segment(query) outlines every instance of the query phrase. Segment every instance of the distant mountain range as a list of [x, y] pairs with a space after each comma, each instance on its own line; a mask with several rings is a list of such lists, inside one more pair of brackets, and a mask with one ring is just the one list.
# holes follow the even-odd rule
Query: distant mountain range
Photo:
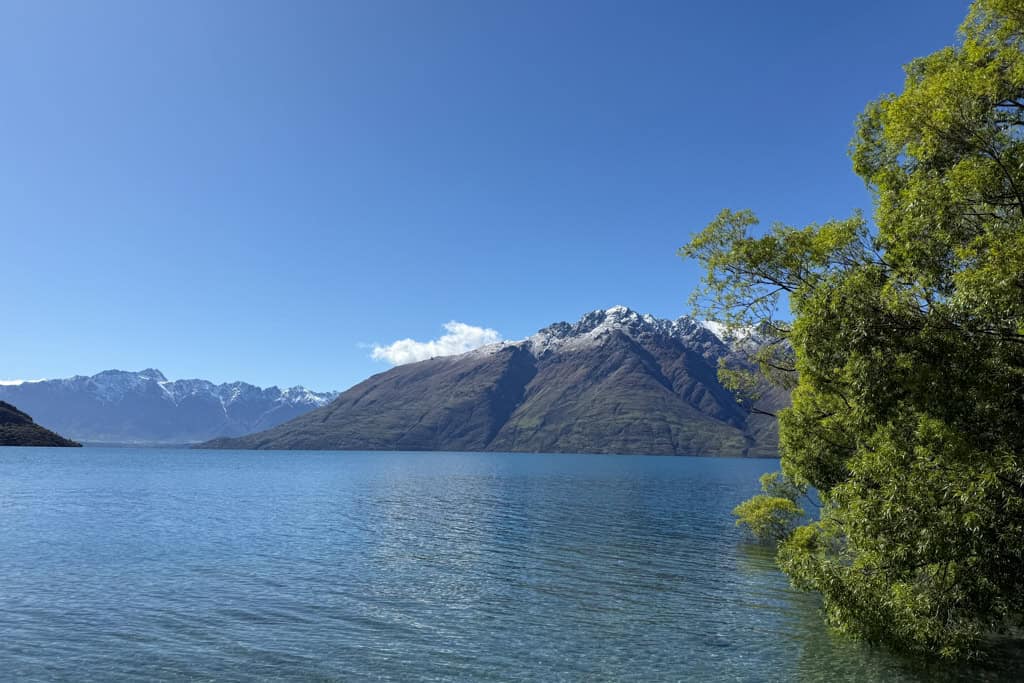
[[337, 396], [337, 392], [316, 393], [299, 386], [284, 390], [274, 387], [265, 389], [241, 382], [218, 384], [198, 379], [170, 381], [158, 370], [148, 369], [140, 372], [109, 370], [93, 375], [0, 386], [0, 400], [6, 400], [33, 415], [38, 422], [78, 441], [133, 444], [188, 444], [222, 436], [236, 436], [270, 428], [327, 404]]
[[[397, 367], [372, 377], [345, 392], [328, 405], [267, 430], [247, 436], [215, 440], [203, 446], [215, 448], [274, 449], [427, 450], [707, 455], [712, 456], [775, 456], [778, 448], [775, 419], [743, 408], [717, 378], [718, 360], [735, 355], [735, 348], [719, 336], [720, 327], [685, 317], [668, 321], [618, 306], [588, 313], [575, 323], [557, 323], [522, 341], [497, 343], [457, 356], [440, 357]], [[786, 393], [770, 389], [758, 407], [771, 413], [789, 402]]]
[[35, 423], [29, 415], [8, 403], [0, 400], [0, 446], [38, 446], [75, 447], [80, 445], [53, 432]]

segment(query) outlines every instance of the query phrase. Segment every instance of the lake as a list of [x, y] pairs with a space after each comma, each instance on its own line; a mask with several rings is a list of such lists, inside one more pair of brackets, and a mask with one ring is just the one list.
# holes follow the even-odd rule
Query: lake
[[729, 514], [734, 505], [757, 491], [757, 476], [777, 468], [777, 461], [667, 457], [441, 453], [256, 452], [89, 448], [81, 449], [0, 448], [0, 678], [23, 680], [256, 680], [821, 681], [1015, 680], [1015, 666], [928, 669], [830, 634], [822, 626], [816, 596], [793, 592], [764, 549], [746, 541]]

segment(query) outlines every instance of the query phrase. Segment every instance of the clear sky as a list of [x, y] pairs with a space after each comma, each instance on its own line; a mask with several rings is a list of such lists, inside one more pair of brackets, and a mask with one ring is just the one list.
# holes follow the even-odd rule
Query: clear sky
[[762, 219], [799, 223], [842, 216], [871, 202], [846, 155], [855, 117], [869, 100], [902, 86], [901, 64], [952, 42], [968, 2], [947, 0], [657, 2], [440, 0], [73, 2], [15, 1], [0, 3], [0, 269], [3, 285], [0, 379], [61, 377], [109, 369], [159, 368], [169, 377], [342, 389], [389, 365], [371, 357], [373, 344], [436, 339], [450, 320], [492, 329], [507, 339], [521, 338], [548, 324], [619, 303], [666, 318], [683, 314], [698, 273], [674, 252], [723, 207], [754, 209]]

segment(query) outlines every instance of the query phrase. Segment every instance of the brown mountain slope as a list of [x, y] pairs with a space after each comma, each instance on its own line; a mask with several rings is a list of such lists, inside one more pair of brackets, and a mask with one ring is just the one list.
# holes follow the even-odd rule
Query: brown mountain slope
[[217, 440], [204, 446], [219, 448], [377, 450], [439, 450], [707, 455], [712, 456], [774, 456], [777, 442], [774, 423], [748, 414], [717, 380], [717, 361], [731, 353], [730, 347], [703, 326], [687, 317], [672, 322], [639, 315], [621, 306], [588, 314], [575, 324], [558, 323], [521, 342], [498, 344], [458, 356], [436, 358], [395, 368], [372, 377], [340, 395], [333, 403], [270, 430], [244, 437]]

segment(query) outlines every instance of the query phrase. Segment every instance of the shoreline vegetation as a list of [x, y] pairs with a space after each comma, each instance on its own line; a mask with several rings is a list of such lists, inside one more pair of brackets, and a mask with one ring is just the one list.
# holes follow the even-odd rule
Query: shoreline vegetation
[[[704, 288], [694, 296], [698, 309], [736, 329], [763, 329], [770, 339], [753, 356], [756, 373], [745, 367], [723, 369], [722, 379], [740, 389], [756, 379], [792, 390], [793, 404], [779, 413], [781, 472], [762, 478], [762, 493], [736, 508], [739, 522], [770, 542], [778, 542], [778, 564], [796, 587], [821, 594], [828, 624], [843, 633], [913, 655], [954, 660], [984, 658], [991, 637], [1019, 633], [1024, 620], [1024, 396], [1024, 88], [1024, 4], [1019, 0], [976, 0], [960, 29], [959, 43], [907, 64], [904, 90], [870, 103], [860, 117], [850, 152], [855, 170], [875, 196], [874, 224], [857, 211], [851, 218], [795, 227], [777, 224], [763, 230], [753, 212], [724, 210], [681, 251], [705, 270]], [[800, 497], [813, 487], [822, 501], [817, 519], [806, 523]]]
[[65, 438], [35, 423], [32, 417], [8, 403], [0, 400], [0, 446], [70, 447], [82, 447], [80, 443]]

